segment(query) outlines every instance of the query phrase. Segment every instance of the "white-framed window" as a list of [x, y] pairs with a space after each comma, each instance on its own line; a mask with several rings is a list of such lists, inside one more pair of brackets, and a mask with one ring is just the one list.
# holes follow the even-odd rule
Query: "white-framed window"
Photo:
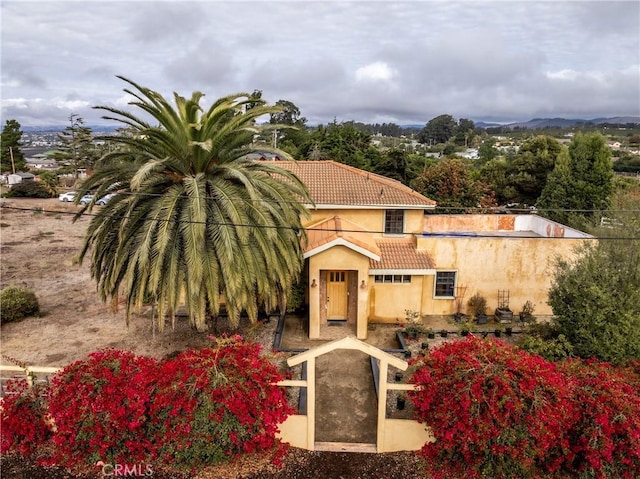
[[404, 220], [405, 214], [404, 210], [385, 210], [384, 227], [384, 234], [404, 234]]
[[435, 289], [434, 296], [437, 298], [451, 298], [455, 297], [456, 271], [437, 271], [436, 274], [435, 285]]
[[386, 275], [375, 275], [375, 283], [402, 283], [406, 284], [411, 283], [411, 275], [395, 274], [390, 274]]

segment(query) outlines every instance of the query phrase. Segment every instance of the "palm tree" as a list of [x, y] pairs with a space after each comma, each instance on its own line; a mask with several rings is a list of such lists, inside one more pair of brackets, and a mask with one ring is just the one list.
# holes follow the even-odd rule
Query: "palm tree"
[[[110, 113], [102, 118], [119, 121], [127, 127], [115, 136], [103, 138], [119, 147], [102, 158], [94, 175], [85, 181], [78, 196], [90, 191], [94, 193], [94, 201], [109, 193], [116, 194], [91, 220], [80, 259], [91, 253], [91, 273], [103, 301], [124, 295], [128, 322], [133, 308], [139, 308], [146, 300], [155, 299], [158, 309], [158, 326], [161, 331], [167, 314], [173, 326], [177, 307], [184, 303], [191, 325], [202, 331], [209, 315], [218, 315], [223, 297], [232, 325], [237, 326], [243, 310], [255, 322], [261, 308], [271, 311], [286, 304], [286, 298], [302, 267], [302, 243], [305, 239], [300, 217], [308, 213], [302, 202], [310, 202], [308, 190], [296, 176], [273, 163], [248, 159], [253, 138], [263, 128], [283, 127], [279, 125], [256, 126], [256, 118], [279, 110], [248, 94], [238, 94], [219, 98], [206, 112], [199, 104], [204, 94], [195, 91], [189, 100], [174, 93], [175, 108], [159, 94], [119, 76], [132, 87], [123, 89], [136, 99], [128, 103], [138, 108], [158, 124], [153, 125], [129, 112], [104, 106], [96, 107]], [[93, 208], [92, 203], [81, 210], [76, 218]]]

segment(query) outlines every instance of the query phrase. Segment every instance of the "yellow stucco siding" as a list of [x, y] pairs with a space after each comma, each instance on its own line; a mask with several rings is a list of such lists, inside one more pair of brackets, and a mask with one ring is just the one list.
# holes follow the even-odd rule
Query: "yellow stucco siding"
[[405, 318], [405, 310], [410, 310], [417, 311], [422, 313], [424, 308], [423, 303], [423, 290], [424, 276], [412, 276], [411, 283], [375, 283], [372, 275], [369, 280], [370, 290], [370, 298], [369, 317], [371, 321], [380, 322], [404, 322]]
[[[547, 298], [552, 279], [552, 260], [557, 255], [567, 258], [575, 256], [574, 249], [584, 240], [535, 238], [434, 238], [424, 237], [419, 239], [420, 247], [428, 249], [434, 260], [437, 270], [457, 270], [457, 286], [467, 286], [465, 301], [465, 311], [467, 298], [478, 292], [487, 298], [489, 314], [498, 306], [498, 290], [509, 290], [510, 309], [517, 313], [526, 300], [531, 300], [535, 305], [535, 313], [539, 315], [549, 315], [553, 313], [547, 303]], [[434, 300], [434, 311], [426, 314], [446, 314], [440, 307], [447, 303], [453, 308], [453, 301]], [[455, 312], [450, 308], [449, 314]]]
[[[365, 230], [373, 232], [374, 236], [381, 236], [380, 232], [384, 231], [384, 209], [320, 209], [316, 210], [310, 209], [311, 217], [305, 220], [304, 226], [306, 226], [337, 216], [353, 222], [357, 224]], [[424, 215], [424, 210], [405, 210], [405, 232], [410, 233], [421, 233], [423, 229]]]

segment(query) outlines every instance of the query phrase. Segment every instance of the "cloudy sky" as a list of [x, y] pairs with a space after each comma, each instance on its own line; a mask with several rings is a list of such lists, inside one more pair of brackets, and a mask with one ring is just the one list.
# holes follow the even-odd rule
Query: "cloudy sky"
[[206, 93], [204, 104], [226, 94], [259, 89], [270, 103], [283, 99], [294, 102], [311, 124], [353, 120], [374, 123], [422, 124], [440, 114], [486, 121], [517, 121], [540, 117], [590, 118], [616, 116], [640, 116], [640, 1], [627, 1], [377, 1], [143, 1], [17, 1], [1, 1], [1, 122], [16, 118], [22, 126], [65, 125], [71, 113], [80, 114], [88, 125], [106, 124], [92, 105], [126, 106], [125, 84], [115, 76], [119, 74], [168, 96], [175, 91], [188, 97], [195, 89]]

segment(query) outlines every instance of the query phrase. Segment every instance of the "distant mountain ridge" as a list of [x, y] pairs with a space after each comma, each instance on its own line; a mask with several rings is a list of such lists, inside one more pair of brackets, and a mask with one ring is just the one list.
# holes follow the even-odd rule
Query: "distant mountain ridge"
[[553, 127], [563, 127], [565, 128], [574, 126], [578, 124], [590, 123], [596, 125], [607, 123], [612, 124], [640, 124], [640, 117], [630, 116], [619, 116], [615, 117], [588, 119], [576, 119], [554, 118], [537, 118], [524, 122], [516, 122], [504, 124], [480, 122], [475, 122], [476, 127], [482, 128], [493, 127], [499, 127], [537, 129]]
[[[606, 123], [615, 124], [640, 124], [640, 117], [636, 116], [618, 116], [616, 117], [603, 117], [592, 119], [539, 118], [535, 118], [525, 122], [498, 123], [479, 121], [475, 121], [475, 126], [479, 128], [498, 127], [537, 129], [552, 127], [561, 127], [566, 128], [574, 126], [581, 123], [589, 123], [597, 125]], [[21, 130], [28, 133], [41, 132], [59, 132], [64, 130], [66, 126], [50, 126], [22, 126]], [[119, 126], [91, 125], [86, 125], [95, 133], [110, 133], [116, 130]], [[410, 129], [421, 129], [426, 125], [426, 121], [425, 124], [413, 124], [399, 125], [400, 127]]]

